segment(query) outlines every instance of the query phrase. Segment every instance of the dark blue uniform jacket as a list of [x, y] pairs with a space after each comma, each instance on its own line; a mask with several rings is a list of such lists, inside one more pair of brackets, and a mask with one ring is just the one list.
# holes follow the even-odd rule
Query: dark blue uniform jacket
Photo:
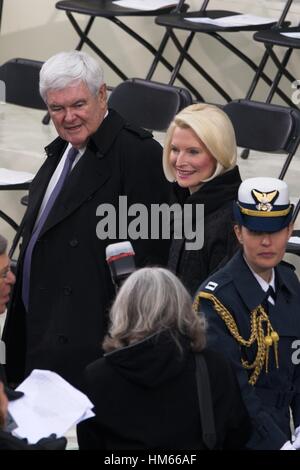
[[[205, 315], [208, 321], [208, 338], [209, 346], [221, 352], [230, 358], [234, 365], [244, 401], [252, 420], [254, 432], [248, 444], [248, 448], [255, 449], [279, 449], [290, 437], [290, 407], [295, 427], [300, 426], [300, 286], [298, 278], [293, 271], [292, 266], [282, 262], [275, 268], [276, 290], [276, 302], [273, 307], [269, 302], [268, 313], [271, 324], [280, 337], [278, 345], [279, 368], [276, 367], [273, 347], [270, 347], [268, 372], [263, 368], [255, 385], [249, 385], [248, 380], [253, 371], [244, 369], [241, 363], [241, 357], [251, 362], [256, 358], [256, 344], [249, 347], [241, 346], [232, 335], [224, 322], [214, 308], [212, 300], [200, 298], [200, 309]], [[262, 289], [245, 262], [242, 253], [238, 252], [225, 266], [210, 277], [200, 287], [198, 292], [204, 292], [212, 294], [226, 307], [235, 319], [240, 334], [245, 340], [250, 338], [250, 312], [259, 305], [266, 302], [266, 294]]]

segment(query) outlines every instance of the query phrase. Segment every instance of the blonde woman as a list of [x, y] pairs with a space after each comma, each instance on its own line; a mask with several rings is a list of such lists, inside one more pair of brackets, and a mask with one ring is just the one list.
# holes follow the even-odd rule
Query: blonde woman
[[[201, 282], [206, 279], [211, 272], [231, 258], [238, 246], [232, 228], [232, 208], [241, 180], [238, 168], [236, 164], [237, 156], [236, 140], [233, 127], [227, 115], [217, 106], [205, 104], [196, 104], [183, 109], [174, 119], [167, 132], [165, 141], [163, 157], [163, 165], [165, 176], [170, 182], [174, 182], [175, 193], [179, 196], [180, 202], [193, 205], [204, 204], [204, 244], [201, 250], [189, 250], [185, 248], [185, 239], [174, 240], [171, 247], [169, 262], [169, 268], [178, 275], [189, 291], [193, 295]], [[197, 225], [193, 219], [194, 228]]]

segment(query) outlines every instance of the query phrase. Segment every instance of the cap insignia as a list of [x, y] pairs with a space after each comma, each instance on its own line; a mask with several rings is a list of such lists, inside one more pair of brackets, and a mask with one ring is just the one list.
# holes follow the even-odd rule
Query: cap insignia
[[261, 211], [268, 212], [272, 211], [274, 202], [275, 202], [279, 195], [279, 191], [278, 190], [274, 190], [269, 192], [262, 192], [255, 189], [254, 188], [251, 192], [252, 196], [254, 199], [256, 203], [256, 207], [258, 211]]

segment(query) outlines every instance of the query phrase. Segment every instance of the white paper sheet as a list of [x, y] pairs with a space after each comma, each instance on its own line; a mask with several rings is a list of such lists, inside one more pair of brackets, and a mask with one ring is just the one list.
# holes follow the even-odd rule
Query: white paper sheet
[[92, 411], [93, 405], [86, 395], [75, 388], [57, 374], [51, 371], [35, 369], [30, 375], [17, 389], [24, 392], [24, 396], [17, 400], [9, 402], [9, 411], [18, 425], [14, 433], [19, 437], [28, 439], [29, 443], [35, 443], [40, 439], [54, 433], [60, 438], [72, 425], [95, 415]]
[[177, 5], [178, 1], [167, 0], [118, 0], [113, 2], [114, 3], [122, 7], [127, 8], [131, 8], [146, 11], [157, 10], [161, 8]]
[[222, 27], [236, 27], [254, 25], [258, 25], [272, 23], [278, 21], [275, 19], [263, 17], [247, 14], [239, 14], [241, 15], [236, 15], [224, 17], [216, 19], [206, 18], [196, 18], [198, 17], [190, 18], [185, 18], [185, 20], [197, 23], [209, 24]]
[[300, 39], [300, 32], [287, 32], [283, 33], [279, 33], [284, 36], [289, 37], [296, 39]]
[[34, 174], [26, 172], [19, 171], [9, 170], [5, 168], [0, 168], [0, 184], [3, 185], [19, 184], [29, 182], [31, 182], [34, 177]]
[[291, 243], [300, 244], [300, 237], [296, 236], [291, 236], [293, 237], [290, 237], [288, 241]]

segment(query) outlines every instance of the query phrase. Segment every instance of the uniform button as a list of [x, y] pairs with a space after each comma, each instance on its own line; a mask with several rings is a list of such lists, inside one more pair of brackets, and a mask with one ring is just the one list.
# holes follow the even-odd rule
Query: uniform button
[[77, 239], [75, 238], [69, 241], [69, 245], [72, 247], [76, 247], [78, 244], [79, 243]]
[[72, 294], [72, 288], [68, 286], [65, 286], [63, 289], [63, 291], [64, 295], [68, 296]]
[[59, 335], [58, 338], [58, 343], [61, 344], [66, 344], [68, 343], [68, 339], [67, 337], [63, 335]]

